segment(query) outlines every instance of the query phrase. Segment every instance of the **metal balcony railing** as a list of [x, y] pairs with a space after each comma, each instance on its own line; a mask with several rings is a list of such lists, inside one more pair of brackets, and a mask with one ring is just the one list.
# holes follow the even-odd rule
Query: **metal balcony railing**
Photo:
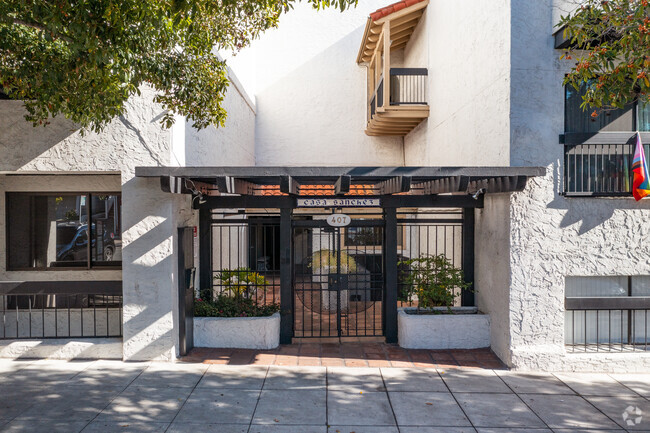
[[[632, 162], [634, 151], [634, 144], [572, 144], [565, 145], [564, 156], [565, 167], [564, 174], [564, 191], [566, 195], [573, 196], [626, 196], [631, 194], [632, 178]], [[647, 156], [650, 149], [650, 145], [643, 145]]]
[[[427, 80], [428, 70], [425, 68], [390, 68], [390, 95], [389, 102], [391, 106], [410, 105], [427, 105]], [[383, 106], [384, 96], [384, 78], [382, 74], [369, 102], [371, 119], [374, 116], [378, 108]]]
[[0, 314], [1, 324], [0, 339], [94, 338], [122, 336], [122, 309], [123, 303], [121, 281], [89, 281], [55, 282], [42, 281], [44, 282], [5, 282], [0, 285]]
[[648, 310], [650, 306], [650, 297], [633, 296], [629, 297], [613, 297], [565, 298], [565, 343], [569, 352], [631, 352], [648, 350], [648, 333], [650, 329]]

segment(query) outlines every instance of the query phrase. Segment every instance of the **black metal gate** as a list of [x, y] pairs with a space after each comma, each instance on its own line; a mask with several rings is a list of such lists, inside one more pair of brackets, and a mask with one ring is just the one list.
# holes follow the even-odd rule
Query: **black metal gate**
[[194, 233], [192, 227], [178, 228], [178, 244], [179, 248], [178, 261], [178, 292], [179, 314], [179, 350], [181, 356], [186, 355], [193, 346], [193, 314], [195, 290], [195, 272], [193, 250], [193, 237]]
[[294, 338], [317, 337], [375, 337], [384, 335], [383, 306], [385, 284], [384, 273], [384, 219], [353, 219], [348, 227], [330, 227], [325, 219], [293, 220], [293, 296]]

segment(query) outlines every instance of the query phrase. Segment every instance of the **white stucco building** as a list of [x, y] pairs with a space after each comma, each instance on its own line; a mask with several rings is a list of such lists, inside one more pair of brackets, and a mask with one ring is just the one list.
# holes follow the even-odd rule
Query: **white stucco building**
[[[464, 293], [457, 301], [489, 316], [489, 346], [508, 366], [519, 369], [636, 371], [650, 369], [650, 352], [646, 352], [650, 283], [650, 252], [647, 242], [650, 201], [634, 202], [629, 189], [633, 131], [650, 131], [646, 109], [634, 106], [595, 121], [576, 108], [577, 93], [564, 90], [562, 79], [572, 63], [561, 59], [554, 34], [559, 17], [572, 9], [571, 0], [409, 1], [389, 5], [387, 1], [361, 0], [357, 8], [342, 13], [299, 5], [253, 45], [229, 60], [232, 82], [224, 102], [229, 113], [225, 127], [197, 131], [180, 117], [170, 131], [160, 128], [161, 111], [148, 89], [129, 102], [128, 114], [115, 120], [100, 134], [81, 135], [72, 123], [56, 120], [44, 129], [25, 123], [20, 101], [0, 100], [0, 282], [4, 322], [1, 356], [111, 357], [174, 360], [187, 348], [191, 319], [184, 317], [185, 268], [197, 267], [194, 285], [201, 289], [219, 289], [214, 276], [225, 269], [250, 268], [264, 274], [269, 287], [264, 296], [282, 304], [281, 342], [324, 336], [397, 339], [397, 310], [402, 282], [400, 260], [443, 253], [474, 283], [475, 293]], [[353, 224], [339, 231], [328, 229], [325, 218], [334, 210], [352, 215]], [[335, 271], [321, 263], [326, 250], [347, 261]], [[196, 227], [196, 242], [188, 241], [189, 232], [184, 227]], [[332, 309], [332, 288], [342, 297]]]

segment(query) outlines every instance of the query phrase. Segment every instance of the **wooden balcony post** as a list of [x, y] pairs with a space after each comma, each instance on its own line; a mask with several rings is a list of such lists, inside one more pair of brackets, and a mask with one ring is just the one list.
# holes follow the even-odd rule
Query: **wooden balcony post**
[[384, 109], [388, 108], [390, 103], [390, 47], [391, 43], [390, 28], [390, 21], [386, 21], [383, 25], [383, 53], [384, 57], [383, 68], [383, 105]]

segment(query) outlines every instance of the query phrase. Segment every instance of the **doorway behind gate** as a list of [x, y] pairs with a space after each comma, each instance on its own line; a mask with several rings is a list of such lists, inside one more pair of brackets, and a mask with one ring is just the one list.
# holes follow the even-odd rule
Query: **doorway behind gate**
[[[381, 213], [348, 212], [353, 217], [348, 227], [330, 227], [325, 219], [332, 210], [321, 209], [311, 213], [297, 212], [292, 216], [291, 247], [293, 337], [302, 339], [319, 338], [376, 338], [385, 336], [385, 295], [386, 291], [385, 242], [385, 221]], [[210, 230], [213, 294], [224, 293], [232, 290], [232, 281], [240, 281], [245, 288], [245, 295], [261, 306], [280, 302], [280, 216], [273, 213], [227, 215], [214, 213]], [[410, 271], [402, 262], [411, 258], [443, 254], [456, 266], [462, 267], [463, 231], [462, 211], [455, 209], [429, 211], [408, 209], [398, 213], [397, 234], [397, 249], [398, 267], [390, 272], [398, 272], [398, 297], [398, 306], [417, 306], [417, 300], [404, 297], [405, 281]], [[246, 280], [256, 280], [253, 285]]]

